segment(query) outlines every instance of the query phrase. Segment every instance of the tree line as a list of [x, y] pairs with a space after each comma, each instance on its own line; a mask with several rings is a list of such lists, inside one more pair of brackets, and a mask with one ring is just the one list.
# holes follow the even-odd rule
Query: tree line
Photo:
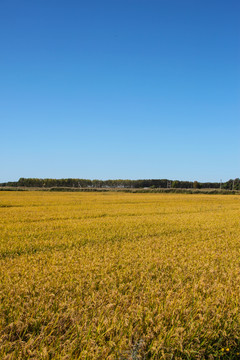
[[48, 178], [44, 179], [34, 178], [21, 178], [15, 182], [10, 182], [0, 183], [0, 187], [25, 187], [48, 188], [58, 187], [77, 188], [131, 188], [135, 189], [144, 188], [157, 188], [194, 189], [219, 189], [219, 188], [227, 190], [240, 190], [240, 178], [231, 179], [224, 183], [216, 182], [181, 181], [180, 180], [158, 179], [129, 180], [117, 179], [119, 180], [100, 180], [78, 179], [74, 178], [56, 179], [52, 179]]

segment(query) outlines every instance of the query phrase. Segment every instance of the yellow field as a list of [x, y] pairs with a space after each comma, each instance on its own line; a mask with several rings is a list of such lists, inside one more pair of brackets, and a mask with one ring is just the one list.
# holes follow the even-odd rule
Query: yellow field
[[240, 196], [106, 193], [0, 192], [0, 359], [189, 359], [238, 359], [240, 351]]

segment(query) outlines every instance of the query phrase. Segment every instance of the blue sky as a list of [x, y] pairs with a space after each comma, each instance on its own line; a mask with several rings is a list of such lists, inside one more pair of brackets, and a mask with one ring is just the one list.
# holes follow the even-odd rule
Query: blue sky
[[0, 142], [1, 159], [0, 182], [16, 180], [20, 177], [113, 179], [164, 178], [184, 180], [215, 181], [226, 180], [240, 176], [240, 105], [240, 53], [239, 49], [240, 31], [239, 20], [240, 0], [86, 0], [1, 0], [0, 5], [0, 121], [1, 125]]

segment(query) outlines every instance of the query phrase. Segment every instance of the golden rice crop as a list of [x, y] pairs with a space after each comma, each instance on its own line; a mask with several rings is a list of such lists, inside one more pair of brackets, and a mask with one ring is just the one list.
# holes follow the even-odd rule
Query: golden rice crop
[[240, 351], [240, 318], [239, 313], [240, 295], [240, 197], [236, 195], [227, 196], [221, 195], [134, 194], [126, 193], [59, 193], [37, 192], [0, 192], [0, 359], [191, 359], [238, 359]]

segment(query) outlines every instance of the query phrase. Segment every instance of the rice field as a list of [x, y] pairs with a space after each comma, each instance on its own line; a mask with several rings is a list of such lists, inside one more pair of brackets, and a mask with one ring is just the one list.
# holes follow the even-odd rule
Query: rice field
[[208, 195], [105, 193], [56, 193], [28, 191], [22, 192], [0, 192], [0, 359], [110, 359], [170, 359], [240, 359], [240, 195]]

